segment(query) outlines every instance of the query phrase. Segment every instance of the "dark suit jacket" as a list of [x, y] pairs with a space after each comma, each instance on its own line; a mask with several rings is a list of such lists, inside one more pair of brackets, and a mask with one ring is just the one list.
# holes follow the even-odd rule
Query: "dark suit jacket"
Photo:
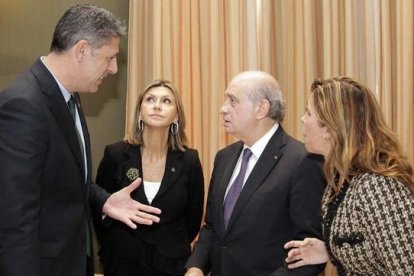
[[[73, 122], [66, 103], [54, 78], [39, 59], [10, 86], [0, 94], [0, 246], [0, 275], [15, 276], [27, 275], [40, 276], [49, 276], [64, 275], [77, 276], [86, 274], [86, 235], [87, 223], [90, 223], [88, 198], [93, 198], [95, 207], [101, 209], [108, 196], [106, 192], [91, 185], [89, 175], [85, 185], [84, 165]], [[88, 172], [91, 172], [89, 134], [86, 127], [84, 115], [80, 112], [86, 146], [88, 165]]]
[[[183, 269], [186, 260], [190, 254], [190, 244], [199, 232], [202, 217], [204, 200], [204, 183], [202, 170], [197, 151], [193, 149], [188, 149], [184, 152], [180, 151], [168, 151], [165, 170], [160, 188], [151, 205], [161, 209], [160, 222], [151, 226], [140, 225], [135, 231], [120, 223], [113, 221], [106, 227], [100, 216], [95, 216], [94, 221], [98, 239], [101, 246], [100, 255], [104, 266], [110, 259], [125, 259], [134, 261], [138, 264], [143, 263], [146, 245], [154, 248], [157, 254], [165, 258], [182, 260], [179, 269]], [[140, 147], [123, 142], [119, 142], [106, 147], [104, 156], [99, 166], [96, 183], [111, 193], [123, 188], [133, 181], [127, 177], [128, 170], [134, 168], [138, 170], [141, 178], [145, 175], [142, 167]], [[149, 204], [142, 184], [131, 196], [141, 203]]]
[[[243, 146], [242, 142], [237, 142], [219, 151], [216, 156], [208, 196], [205, 223], [201, 231], [193, 253], [187, 263], [188, 267], [199, 267], [206, 273], [210, 271], [212, 276], [235, 276], [288, 275], [288, 271], [284, 267], [285, 251], [282, 246], [289, 240], [310, 237], [321, 238], [321, 226], [320, 207], [324, 184], [323, 176], [320, 166], [320, 157], [308, 155], [303, 145], [286, 134], [280, 126], [267, 145], [247, 180], [235, 206], [226, 231], [224, 230], [222, 206], [226, 188], [229, 182]], [[317, 275], [325, 266], [309, 266], [304, 268], [289, 271], [295, 275]]]

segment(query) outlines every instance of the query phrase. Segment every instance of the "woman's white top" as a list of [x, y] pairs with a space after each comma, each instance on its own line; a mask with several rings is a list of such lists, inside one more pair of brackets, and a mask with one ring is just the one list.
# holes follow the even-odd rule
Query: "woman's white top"
[[143, 180], [144, 186], [144, 190], [149, 203], [151, 204], [160, 187], [161, 183], [162, 182], [153, 182]]

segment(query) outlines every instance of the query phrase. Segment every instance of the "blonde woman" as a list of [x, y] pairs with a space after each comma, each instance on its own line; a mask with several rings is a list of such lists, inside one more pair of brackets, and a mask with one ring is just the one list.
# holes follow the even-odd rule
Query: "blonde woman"
[[289, 269], [309, 264], [323, 263], [329, 260], [337, 267], [339, 275], [414, 275], [414, 191], [412, 167], [401, 154], [397, 140], [385, 123], [382, 113], [373, 93], [369, 89], [349, 78], [335, 78], [326, 80], [318, 80], [313, 83], [306, 111], [302, 118], [305, 145], [308, 151], [325, 156], [324, 170], [328, 184], [323, 199], [322, 206], [324, 241], [309, 237], [303, 241], [290, 241], [284, 247], [290, 249], [287, 260]]
[[190, 253], [190, 244], [198, 233], [201, 223], [204, 200], [204, 183], [202, 170], [197, 151], [187, 146], [187, 137], [185, 133], [185, 120], [182, 104], [177, 90], [170, 81], [162, 80], [157, 80], [150, 83], [138, 99], [136, 113], [136, 127], [128, 136], [126, 140], [107, 146], [98, 170], [96, 183], [111, 193], [123, 188], [138, 177], [143, 179], [143, 184], [131, 196], [138, 201], [161, 209], [160, 222], [149, 226], [139, 225], [136, 230], [130, 229], [115, 221], [107, 222], [98, 217], [95, 220], [97, 235], [101, 247], [99, 253], [104, 269], [105, 276], [149, 275], [153, 276], [182, 275], [185, 263]]

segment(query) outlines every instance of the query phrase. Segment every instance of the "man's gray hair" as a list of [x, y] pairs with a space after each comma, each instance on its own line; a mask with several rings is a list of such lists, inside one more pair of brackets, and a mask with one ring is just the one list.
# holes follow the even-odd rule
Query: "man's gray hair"
[[92, 45], [93, 49], [97, 49], [109, 42], [112, 37], [120, 37], [126, 34], [126, 27], [125, 23], [121, 21], [110, 12], [104, 8], [100, 8], [91, 4], [80, 4], [72, 7], [67, 10], [60, 19], [57, 24], [54, 31], [52, 42], [50, 50], [54, 52], [64, 52], [72, 47], [81, 40], [85, 40]]
[[243, 82], [243, 86], [245, 87], [245, 92], [250, 101], [256, 104], [263, 100], [267, 100], [270, 104], [269, 112], [268, 117], [269, 117], [278, 122], [282, 122], [284, 118], [285, 112], [285, 104], [282, 92], [278, 83], [275, 78], [271, 75], [265, 72], [261, 71], [246, 71], [237, 75], [231, 82]]

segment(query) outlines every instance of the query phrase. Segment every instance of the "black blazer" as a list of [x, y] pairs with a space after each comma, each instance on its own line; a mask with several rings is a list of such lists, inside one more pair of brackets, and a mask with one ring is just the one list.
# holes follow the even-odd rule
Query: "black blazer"
[[[197, 151], [193, 149], [188, 149], [184, 152], [178, 151], [168, 151], [165, 170], [160, 188], [151, 205], [161, 209], [160, 222], [150, 226], [140, 225], [135, 231], [116, 221], [104, 222], [100, 216], [94, 216], [94, 222], [97, 236], [101, 246], [100, 252], [101, 260], [103, 264], [112, 259], [126, 259], [141, 262], [144, 258], [144, 247], [150, 245], [154, 247], [157, 253], [166, 258], [173, 259], [180, 258], [184, 260], [182, 264], [183, 268], [186, 259], [190, 254], [190, 244], [199, 232], [203, 212], [204, 196], [204, 183], [201, 165]], [[98, 169], [96, 183], [111, 193], [119, 190], [132, 182], [127, 175], [128, 170], [132, 168], [137, 169], [141, 178], [145, 175], [142, 167], [140, 147], [123, 142], [119, 142], [106, 147], [103, 158]], [[131, 196], [136, 200], [144, 204], [149, 204], [142, 184]]]
[[[94, 199], [94, 207], [101, 209], [108, 196], [103, 190], [91, 185], [89, 174], [85, 184], [84, 165], [73, 122], [66, 103], [58, 85], [54, 78], [39, 59], [8, 88], [0, 94], [0, 251], [0, 275], [19, 275], [50, 276], [63, 275], [77, 276], [86, 274], [86, 229], [90, 221], [88, 201], [90, 197]], [[82, 122], [88, 162], [88, 172], [91, 172], [89, 135], [83, 114], [80, 109], [80, 116]]]
[[[288, 275], [288, 271], [284, 267], [285, 250], [283, 246], [288, 240], [310, 237], [321, 238], [321, 220], [320, 211], [321, 199], [324, 187], [324, 181], [320, 165], [320, 157], [308, 155], [303, 145], [286, 134], [280, 126], [267, 145], [248, 178], [231, 215], [227, 229], [224, 230], [222, 209], [225, 192], [244, 144], [239, 141], [219, 151], [216, 156], [208, 196], [205, 222], [193, 252], [187, 263], [187, 267], [197, 267], [202, 269], [206, 274], [211, 271], [211, 275], [230, 276]], [[290, 271], [294, 275], [316, 275], [323, 270], [323, 266], [310, 266]]]

